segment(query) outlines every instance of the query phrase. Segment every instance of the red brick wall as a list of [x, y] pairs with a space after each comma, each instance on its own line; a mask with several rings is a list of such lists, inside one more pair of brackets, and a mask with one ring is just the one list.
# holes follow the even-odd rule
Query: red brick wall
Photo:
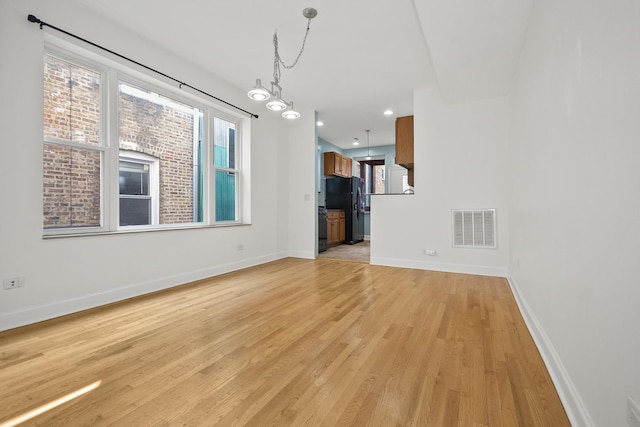
[[[139, 152], [158, 158], [160, 191], [159, 210], [159, 223], [164, 224], [193, 222], [193, 114], [182, 110], [122, 93], [120, 97], [120, 148]], [[43, 186], [44, 228], [95, 225], [99, 225], [100, 213], [100, 162], [98, 152], [45, 144]], [[45, 60], [44, 75], [44, 137], [72, 140], [95, 146], [100, 144], [99, 115], [99, 74], [69, 64], [63, 61], [49, 57]]]
[[158, 221], [162, 224], [193, 222], [193, 134], [194, 130], [193, 115], [177, 109], [161, 105], [126, 94], [120, 94], [120, 148], [144, 153], [159, 159], [160, 204]]
[[100, 226], [100, 156], [98, 152], [86, 150], [82, 150], [50, 144], [45, 144], [44, 151], [44, 175], [43, 179], [45, 228], [63, 227]]
[[[43, 211], [45, 228], [95, 226], [100, 225], [100, 156], [98, 152], [49, 144], [45, 144], [43, 155]], [[45, 60], [44, 73], [44, 137], [81, 142], [90, 146], [99, 145], [99, 74], [74, 66], [62, 61], [49, 58]]]

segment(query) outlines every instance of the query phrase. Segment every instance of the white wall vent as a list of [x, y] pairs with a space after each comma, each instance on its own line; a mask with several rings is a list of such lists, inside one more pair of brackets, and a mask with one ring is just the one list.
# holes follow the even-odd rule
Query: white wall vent
[[453, 247], [497, 248], [496, 233], [496, 209], [479, 209], [467, 210], [461, 209], [459, 210], [452, 210], [452, 220], [453, 242]]

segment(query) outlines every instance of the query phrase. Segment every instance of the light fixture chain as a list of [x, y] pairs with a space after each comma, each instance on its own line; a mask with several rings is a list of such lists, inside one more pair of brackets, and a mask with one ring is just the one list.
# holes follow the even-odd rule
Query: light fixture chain
[[304, 50], [308, 34], [309, 35], [311, 18], [309, 18], [308, 23], [302, 45], [298, 54], [295, 60], [291, 65], [287, 65], [282, 59], [279, 53], [278, 49], [279, 45], [278, 42], [277, 31], [275, 32], [273, 37], [274, 51], [274, 68], [273, 72], [274, 82], [278, 84], [281, 75], [280, 64], [286, 69], [292, 69], [299, 61]]
[[281, 94], [282, 88], [279, 83], [281, 76], [281, 66], [287, 69], [293, 68], [299, 61], [304, 51], [308, 35], [310, 31], [310, 25], [311, 19], [317, 16], [317, 10], [313, 8], [305, 8], [303, 11], [303, 16], [308, 19], [306, 31], [302, 43], [302, 45], [294, 61], [291, 65], [287, 65], [282, 59], [279, 53], [279, 46], [277, 30], [274, 32], [273, 39], [274, 50], [273, 73], [273, 80], [271, 83], [271, 90], [266, 89], [262, 84], [260, 79], [256, 79], [256, 86], [247, 92], [248, 97], [257, 101], [264, 101], [273, 97], [274, 99], [268, 102], [266, 106], [269, 110], [282, 112], [282, 116], [286, 119], [296, 119], [300, 117], [300, 113], [294, 110], [293, 102], [284, 101]]
[[279, 64], [279, 57], [277, 43], [277, 33], [274, 33], [274, 44], [275, 50], [274, 57], [273, 74], [274, 82], [277, 86], [279, 84], [280, 76], [281, 74]]

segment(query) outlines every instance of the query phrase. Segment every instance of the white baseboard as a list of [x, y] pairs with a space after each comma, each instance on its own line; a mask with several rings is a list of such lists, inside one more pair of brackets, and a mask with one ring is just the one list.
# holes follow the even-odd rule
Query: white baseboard
[[399, 259], [379, 257], [371, 257], [370, 264], [377, 265], [426, 270], [455, 273], [480, 275], [484, 276], [503, 277], [507, 277], [507, 269], [498, 267], [490, 267], [475, 265], [469, 265], [446, 263], [428, 262], [416, 260]]
[[57, 301], [47, 304], [31, 307], [17, 311], [0, 314], [0, 331], [11, 329], [89, 309], [177, 286], [199, 280], [273, 261], [286, 257], [287, 253], [277, 253], [268, 255], [210, 267], [155, 279], [119, 288], [62, 301]]
[[562, 363], [549, 338], [543, 329], [537, 318], [520, 292], [515, 281], [512, 277], [508, 277], [508, 281], [520, 311], [541, 355], [558, 393], [572, 426], [579, 427], [595, 427], [595, 424], [591, 418], [586, 407]]
[[307, 259], [315, 259], [316, 257], [314, 252], [310, 251], [289, 251], [288, 254], [289, 257]]

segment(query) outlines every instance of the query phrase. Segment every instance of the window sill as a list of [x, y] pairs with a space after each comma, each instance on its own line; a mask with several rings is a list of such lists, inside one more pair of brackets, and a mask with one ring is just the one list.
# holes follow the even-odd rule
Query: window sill
[[106, 236], [132, 234], [182, 230], [196, 230], [220, 228], [243, 226], [250, 226], [252, 223], [241, 223], [235, 222], [233, 223], [223, 223], [211, 225], [202, 225], [200, 224], [184, 226], [149, 227], [141, 227], [111, 231], [78, 232], [68, 232], [70, 233], [61, 232], [54, 234], [43, 234], [43, 240], [65, 238], [69, 238], [93, 236]]

